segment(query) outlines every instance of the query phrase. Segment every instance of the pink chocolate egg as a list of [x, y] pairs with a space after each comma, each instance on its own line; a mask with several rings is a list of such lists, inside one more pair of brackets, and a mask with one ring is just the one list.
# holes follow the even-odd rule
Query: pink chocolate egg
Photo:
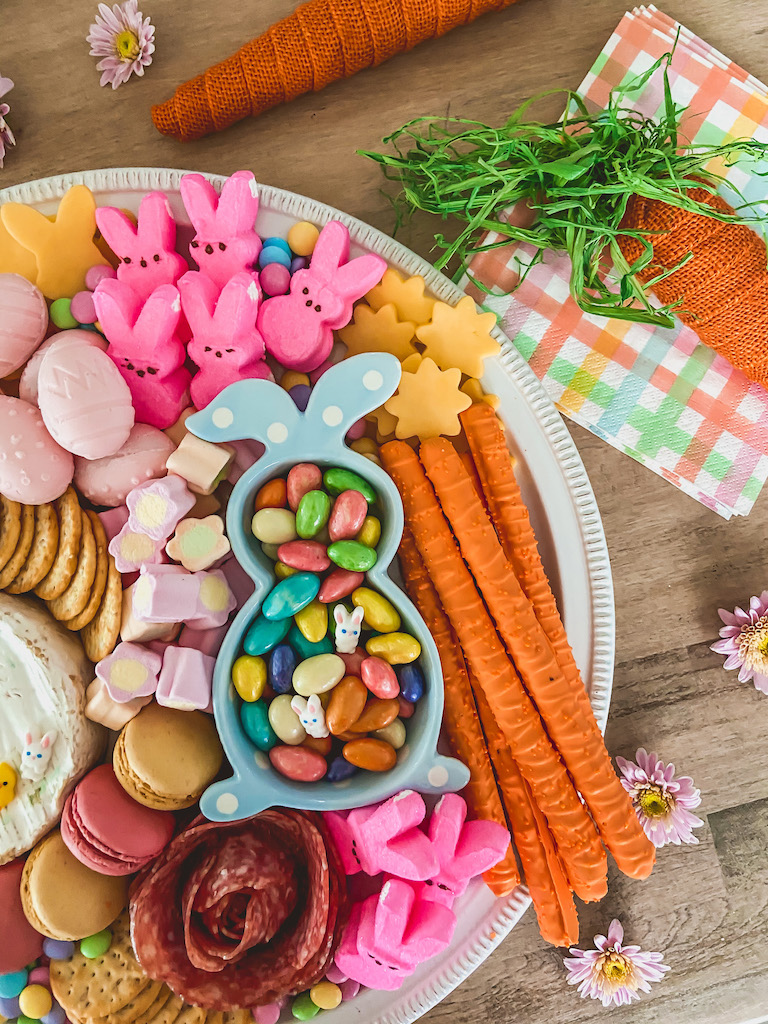
[[48, 324], [48, 310], [44, 297], [37, 287], [19, 275], [11, 273], [0, 274], [0, 377], [5, 377], [23, 365], [43, 340]]
[[0, 396], [0, 492], [9, 499], [35, 505], [54, 500], [64, 492], [72, 479], [74, 467], [72, 456], [55, 442], [46, 428], [39, 409], [19, 399], [8, 396]]
[[127, 440], [117, 452], [110, 456], [96, 460], [77, 458], [75, 462], [75, 484], [86, 497], [97, 505], [113, 507], [123, 504], [127, 493], [140, 483], [166, 475], [166, 461], [177, 445], [160, 430], [150, 425], [140, 423], [134, 425]]
[[115, 454], [127, 440], [135, 419], [130, 389], [112, 360], [98, 348], [83, 342], [69, 342], [65, 339], [49, 348], [40, 367], [38, 382], [38, 403], [45, 423], [53, 438], [65, 449], [88, 460], [95, 460]]
[[72, 329], [52, 335], [39, 346], [26, 364], [19, 380], [19, 397], [32, 404], [38, 405], [38, 388], [40, 367], [49, 349], [56, 344], [75, 344], [79, 343], [88, 344], [106, 351], [107, 342], [101, 335], [95, 332], [81, 329]]

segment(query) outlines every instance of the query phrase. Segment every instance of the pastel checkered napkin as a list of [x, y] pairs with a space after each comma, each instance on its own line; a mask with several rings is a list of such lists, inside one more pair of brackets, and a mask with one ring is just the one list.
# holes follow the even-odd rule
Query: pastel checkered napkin
[[[545, 385], [560, 411], [725, 517], [748, 514], [768, 475], [768, 393], [699, 341], [694, 331], [682, 325], [668, 330], [583, 314], [568, 295], [569, 259], [552, 255], [531, 270], [521, 286], [506, 296], [533, 251], [525, 245], [510, 245], [476, 256], [463, 283], [478, 302], [502, 316], [505, 331]], [[580, 94], [600, 107], [606, 104], [610, 90], [646, 68], [671, 49], [679, 27], [680, 36], [669, 71], [674, 101], [690, 108], [683, 131], [694, 142], [716, 145], [735, 137], [753, 137], [768, 142], [768, 89], [696, 36], [651, 6], [626, 14], [581, 85]], [[768, 194], [768, 179], [757, 176], [755, 165], [744, 163], [729, 168], [715, 167], [758, 209]], [[631, 102], [646, 115], [656, 114], [663, 106], [663, 81], [658, 73]], [[494, 289], [488, 296], [470, 284], [473, 276]]]

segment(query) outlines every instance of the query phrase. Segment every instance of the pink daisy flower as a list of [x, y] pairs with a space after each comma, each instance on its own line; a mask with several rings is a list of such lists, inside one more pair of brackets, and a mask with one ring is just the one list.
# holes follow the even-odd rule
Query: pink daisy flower
[[755, 688], [768, 695], [768, 591], [764, 591], [757, 597], [751, 597], [748, 612], [737, 606], [732, 613], [723, 608], [717, 610], [724, 625], [719, 632], [722, 639], [711, 645], [711, 650], [726, 657], [724, 665], [725, 670], [739, 669], [738, 678], [741, 682], [753, 681]]
[[569, 950], [571, 956], [562, 960], [569, 973], [568, 984], [577, 985], [582, 998], [590, 997], [601, 1001], [604, 1007], [626, 1005], [639, 998], [639, 992], [649, 992], [651, 983], [660, 982], [670, 967], [663, 963], [663, 954], [654, 952], [644, 952], [637, 945], [623, 946], [624, 929], [618, 919], [614, 919], [610, 925], [607, 936], [599, 935], [594, 937], [595, 948], [583, 951], [573, 947]]
[[114, 90], [128, 80], [132, 73], [142, 77], [145, 68], [151, 64], [154, 50], [154, 30], [149, 18], [144, 19], [142, 13], [137, 10], [138, 0], [125, 0], [120, 4], [114, 4], [111, 9], [104, 3], [100, 3], [95, 23], [91, 25], [87, 39], [91, 46], [90, 55], [103, 58], [96, 66], [102, 72], [100, 86], [111, 84]]
[[[7, 148], [15, 145], [15, 138], [10, 128], [5, 120], [5, 116], [10, 112], [10, 108], [8, 104], [0, 102], [0, 169], [2, 169]], [[0, 76], [0, 100], [15, 86], [11, 79]]]
[[656, 848], [660, 848], [667, 844], [698, 844], [698, 839], [692, 834], [692, 829], [699, 827], [705, 822], [690, 812], [701, 804], [700, 790], [696, 789], [691, 778], [684, 776], [676, 777], [674, 764], [666, 764], [654, 753], [648, 754], [644, 748], [638, 748], [636, 755], [637, 764], [622, 757], [615, 758], [622, 775], [621, 781], [624, 788], [630, 795], [638, 818], [647, 836]]

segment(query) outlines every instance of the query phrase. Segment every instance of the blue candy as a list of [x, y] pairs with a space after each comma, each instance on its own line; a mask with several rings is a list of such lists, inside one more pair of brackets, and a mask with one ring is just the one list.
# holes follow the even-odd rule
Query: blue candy
[[289, 269], [290, 267], [292, 258], [290, 253], [281, 248], [276, 245], [269, 245], [262, 248], [259, 258], [259, 265], [263, 268], [272, 263], [279, 263]]
[[269, 684], [276, 694], [288, 693], [292, 688], [292, 677], [298, 662], [297, 656], [289, 644], [280, 644], [272, 650], [268, 664], [268, 676]]
[[340, 782], [354, 775], [357, 770], [356, 766], [345, 760], [343, 757], [339, 756], [332, 761], [325, 776], [327, 781], [334, 782]]
[[[0, 976], [0, 998], [7, 999], [12, 999], [18, 996], [27, 985], [28, 973], [26, 969], [5, 974]], [[3, 1015], [9, 1016], [7, 1013]]]
[[290, 389], [288, 393], [300, 411], [305, 411], [308, 404], [312, 389], [309, 385], [303, 384], [297, 384]]
[[269, 621], [262, 615], [258, 615], [249, 629], [244, 639], [243, 645], [246, 653], [253, 656], [261, 655], [271, 650], [283, 640], [291, 626], [291, 619]]
[[416, 703], [423, 696], [425, 684], [423, 673], [416, 662], [400, 666], [399, 677], [400, 691], [403, 698], [412, 703]]
[[317, 574], [306, 572], [299, 572], [279, 582], [270, 592], [264, 600], [262, 606], [262, 615], [269, 621], [289, 619], [312, 602], [317, 595], [320, 588], [320, 579]]
[[10, 998], [4, 997], [0, 997], [0, 1014], [9, 1019], [17, 1018], [21, 1014], [18, 996]]
[[276, 236], [269, 236], [263, 240], [263, 248], [276, 247], [281, 249], [289, 255], [292, 255], [292, 251], [286, 239]]
[[75, 952], [75, 943], [70, 941], [57, 940], [52, 938], [45, 938], [42, 946], [44, 954], [52, 960], [57, 959], [63, 960], [71, 958]]

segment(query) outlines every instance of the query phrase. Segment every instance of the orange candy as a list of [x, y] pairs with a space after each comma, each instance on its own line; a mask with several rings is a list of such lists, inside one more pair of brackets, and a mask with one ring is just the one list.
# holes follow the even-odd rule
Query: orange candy
[[400, 706], [397, 698], [380, 699], [374, 697], [369, 700], [359, 718], [351, 725], [350, 730], [355, 733], [365, 733], [383, 728], [391, 723], [399, 714]]
[[362, 769], [373, 771], [388, 771], [395, 765], [397, 758], [396, 752], [392, 746], [385, 741], [366, 737], [353, 740], [345, 744], [342, 750], [343, 757], [350, 763]]
[[280, 477], [267, 482], [257, 493], [254, 506], [256, 512], [264, 508], [284, 508], [287, 504], [287, 488], [286, 481]]
[[330, 700], [326, 714], [326, 724], [333, 735], [338, 736], [351, 728], [363, 712], [368, 696], [368, 689], [357, 676], [347, 675], [332, 689]]
[[331, 752], [332, 740], [330, 736], [324, 737], [313, 737], [308, 735], [300, 745], [303, 747], [308, 748], [326, 757]]

